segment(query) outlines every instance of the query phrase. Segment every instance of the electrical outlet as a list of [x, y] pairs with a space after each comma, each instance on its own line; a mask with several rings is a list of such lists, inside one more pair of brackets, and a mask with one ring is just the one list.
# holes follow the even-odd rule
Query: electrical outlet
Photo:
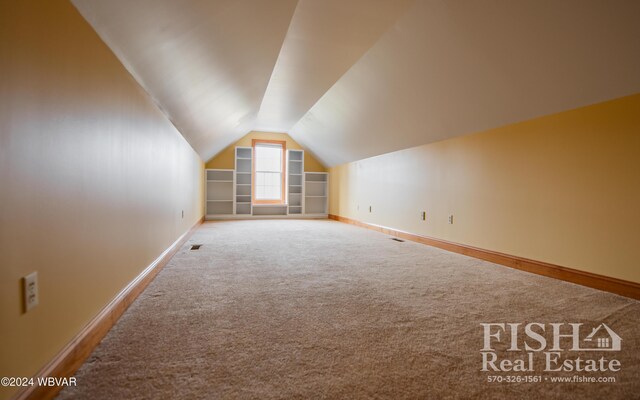
[[453, 224], [454, 222], [454, 217], [453, 215], [449, 215], [448, 220], [449, 224]]
[[25, 312], [27, 312], [34, 308], [39, 304], [39, 300], [38, 279], [37, 272], [33, 272], [23, 278], [23, 282], [24, 306]]
[[371, 214], [372, 210], [372, 206], [369, 206], [369, 211]]
[[426, 221], [426, 211], [422, 211], [421, 215], [421, 219], [424, 221]]

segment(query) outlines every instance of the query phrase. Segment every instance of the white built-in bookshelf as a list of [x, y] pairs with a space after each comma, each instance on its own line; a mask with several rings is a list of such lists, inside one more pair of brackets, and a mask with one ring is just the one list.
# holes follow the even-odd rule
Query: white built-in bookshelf
[[287, 191], [288, 213], [291, 215], [300, 215], [304, 213], [303, 182], [304, 160], [304, 150], [288, 150], [287, 165]]
[[235, 215], [252, 215], [252, 147], [236, 147], [235, 152], [236, 181], [235, 200]]
[[288, 150], [286, 160], [286, 191], [284, 204], [264, 204], [256, 205], [252, 204], [253, 174], [253, 147], [239, 147], [235, 147], [235, 169], [209, 169], [205, 170], [206, 184], [206, 219], [254, 218], [326, 218], [328, 211], [328, 174], [321, 172], [304, 172], [304, 150]]
[[304, 202], [305, 214], [310, 215], [324, 215], [328, 213], [328, 173], [322, 172], [305, 172], [304, 177]]
[[220, 215], [233, 215], [234, 209], [234, 170], [210, 169], [206, 171], [206, 213], [211, 216]]

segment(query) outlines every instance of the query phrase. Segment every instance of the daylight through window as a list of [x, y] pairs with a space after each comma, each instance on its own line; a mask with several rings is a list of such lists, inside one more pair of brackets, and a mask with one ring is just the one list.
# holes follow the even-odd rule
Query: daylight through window
[[255, 201], [260, 202], [279, 203], [283, 201], [283, 181], [284, 149], [282, 144], [278, 143], [257, 142], [254, 146], [255, 150]]

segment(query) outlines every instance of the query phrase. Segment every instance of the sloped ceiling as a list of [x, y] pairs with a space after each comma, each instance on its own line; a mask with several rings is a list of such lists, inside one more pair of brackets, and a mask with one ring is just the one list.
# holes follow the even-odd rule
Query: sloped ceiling
[[407, 8], [414, 0], [301, 0], [298, 4], [259, 111], [256, 129], [266, 131], [289, 132], [293, 126], [346, 71], [380, 38]]
[[74, 4], [134, 77], [157, 103], [196, 151], [206, 160], [252, 129], [263, 97], [297, 3], [291, 0], [73, 0]]
[[463, 1], [427, 0], [128, 0], [72, 0], [79, 10], [205, 161], [251, 130], [285, 131], [330, 166], [640, 92], [640, 2], [631, 0], [574, 0], [552, 1], [528, 0], [485, 0]]

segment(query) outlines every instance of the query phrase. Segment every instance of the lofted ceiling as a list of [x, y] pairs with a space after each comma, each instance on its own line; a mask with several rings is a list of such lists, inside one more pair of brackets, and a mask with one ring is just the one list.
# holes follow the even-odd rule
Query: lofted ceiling
[[481, 0], [469, 1], [413, 0], [71, 0], [87, 20], [205, 161], [253, 129], [286, 132], [329, 166], [486, 129], [640, 92], [640, 23], [640, 2], [631, 0]]
[[271, 75], [297, 4], [295, 0], [75, 0], [72, 2], [134, 77], [156, 102], [201, 157], [206, 160], [252, 129]]
[[319, 99], [391, 26], [414, 0], [300, 0], [294, 14], [258, 114], [256, 129], [264, 131], [289, 132], [294, 125]]

